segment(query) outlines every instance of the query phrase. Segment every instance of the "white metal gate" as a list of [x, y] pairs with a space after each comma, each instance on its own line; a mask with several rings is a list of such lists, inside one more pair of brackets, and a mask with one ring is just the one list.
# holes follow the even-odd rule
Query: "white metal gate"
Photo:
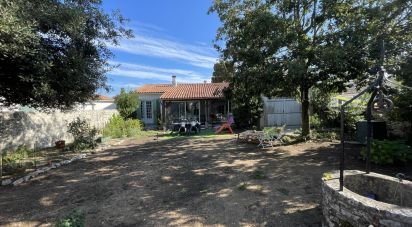
[[280, 126], [285, 125], [289, 127], [301, 127], [301, 104], [294, 99], [290, 98], [276, 98], [274, 99], [264, 99], [264, 113], [265, 123], [264, 121], [265, 126]]

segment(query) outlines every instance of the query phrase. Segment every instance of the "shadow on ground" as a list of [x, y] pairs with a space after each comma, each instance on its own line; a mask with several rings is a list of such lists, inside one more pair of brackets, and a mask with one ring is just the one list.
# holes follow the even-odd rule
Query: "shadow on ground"
[[[221, 226], [321, 226], [320, 191], [320, 180], [323, 173], [338, 168], [339, 145], [332, 143], [306, 143], [269, 149], [258, 149], [255, 145], [239, 144], [232, 138], [195, 139], [191, 137], [177, 140], [153, 141], [137, 145], [132, 141], [61, 168], [51, 173], [21, 186], [0, 188], [0, 225], [21, 225], [38, 226], [47, 225], [75, 210], [79, 210], [86, 213], [86, 226], [206, 226], [210, 225]], [[348, 168], [362, 168], [363, 164], [355, 158], [359, 149], [348, 147]]]

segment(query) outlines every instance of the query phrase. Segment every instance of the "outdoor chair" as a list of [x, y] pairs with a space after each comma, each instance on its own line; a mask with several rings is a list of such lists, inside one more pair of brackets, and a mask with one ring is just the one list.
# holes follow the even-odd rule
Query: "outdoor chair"
[[282, 142], [281, 141], [282, 137], [284, 136], [285, 126], [281, 126], [283, 127], [273, 127], [265, 128], [263, 129], [263, 133], [258, 136], [259, 143], [258, 147], [260, 146], [263, 148], [270, 146], [273, 147], [273, 144], [278, 141]]
[[200, 124], [196, 121], [191, 121], [190, 123], [186, 123], [185, 126], [187, 134], [188, 133], [193, 133], [191, 132], [198, 133], [200, 132]]
[[179, 134], [184, 133], [188, 132], [187, 131], [187, 129], [186, 124], [187, 126], [186, 122], [181, 122], [179, 127], [178, 132]]
[[231, 127], [231, 124], [227, 123], [224, 123], [220, 126], [218, 126], [215, 132], [217, 134], [221, 132], [225, 129], [227, 129], [232, 135], [233, 133], [233, 131]]
[[217, 127], [215, 133], [217, 134], [221, 132], [225, 129], [227, 129], [232, 135], [233, 133], [233, 129], [232, 131], [231, 125], [234, 124], [234, 119], [232, 113], [229, 113], [228, 116], [227, 121], [222, 124], [222, 125]]

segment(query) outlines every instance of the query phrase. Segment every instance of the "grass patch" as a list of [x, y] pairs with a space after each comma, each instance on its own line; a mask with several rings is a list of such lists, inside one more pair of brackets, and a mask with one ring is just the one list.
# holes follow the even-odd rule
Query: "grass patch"
[[74, 211], [65, 217], [61, 219], [58, 220], [55, 225], [57, 227], [81, 227], [85, 226], [85, 215], [83, 212], [79, 211]]
[[198, 133], [197, 134], [193, 133], [192, 134], [188, 133], [187, 134], [185, 133], [181, 134], [173, 132], [173, 133], [170, 132], [161, 136], [164, 138], [169, 138], [167, 139], [174, 138], [206, 138], [204, 139], [211, 138], [219, 138], [230, 137], [234, 135], [235, 134], [226, 134], [224, 133], [220, 134], [216, 134], [214, 130], [208, 129], [204, 130], [202, 130]]

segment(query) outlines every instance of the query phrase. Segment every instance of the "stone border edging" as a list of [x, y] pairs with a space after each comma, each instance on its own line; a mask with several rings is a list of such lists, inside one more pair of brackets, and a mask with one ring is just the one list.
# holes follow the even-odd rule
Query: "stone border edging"
[[29, 173], [22, 177], [15, 179], [10, 179], [2, 180], [1, 182], [1, 186], [5, 186], [9, 185], [16, 186], [22, 183], [29, 181], [33, 178], [37, 177], [37, 176], [48, 172], [53, 169], [57, 168], [61, 166], [69, 164], [74, 161], [85, 158], [87, 155], [86, 153], [82, 153], [69, 159], [61, 161], [62, 162], [53, 163], [49, 166], [45, 166], [35, 170], [35, 171]]
[[40, 168], [21, 177], [14, 179], [8, 178], [10, 179], [0, 180], [0, 187], [3, 186], [16, 186], [29, 181], [34, 178], [40, 175], [48, 172], [53, 169], [55, 169], [62, 166], [67, 165], [77, 160], [83, 159], [87, 157], [87, 155], [91, 154], [94, 152], [98, 152], [111, 147], [114, 146], [121, 144], [124, 140], [120, 140], [113, 145], [101, 145], [96, 148], [92, 150], [85, 150], [80, 154], [68, 159], [55, 163], [53, 163], [49, 166], [44, 166]]

